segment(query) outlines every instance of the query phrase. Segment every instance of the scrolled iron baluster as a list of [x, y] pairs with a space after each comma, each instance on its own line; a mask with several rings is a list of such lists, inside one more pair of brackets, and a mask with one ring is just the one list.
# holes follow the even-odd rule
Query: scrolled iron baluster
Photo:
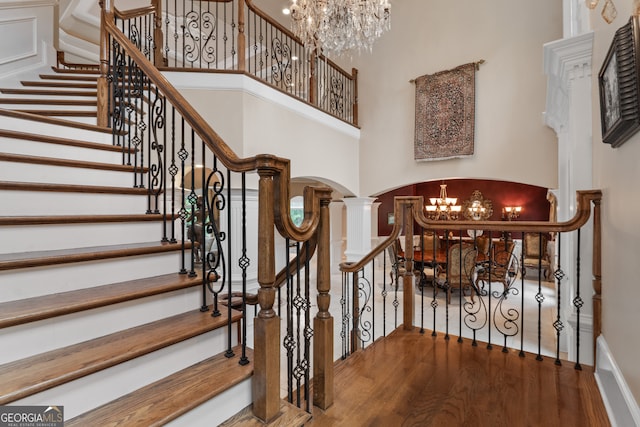
[[372, 332], [371, 334], [372, 322], [369, 320], [365, 320], [363, 314], [365, 313], [370, 313], [372, 310], [370, 303], [373, 291], [371, 282], [364, 276], [364, 268], [362, 271], [362, 275], [359, 279], [357, 285], [358, 298], [360, 305], [359, 309], [357, 337], [360, 340], [363, 348], [366, 342], [372, 341]]
[[[155, 98], [151, 110], [153, 113], [153, 120], [151, 124], [151, 133], [152, 139], [150, 143], [150, 151], [154, 154], [155, 162], [149, 166], [149, 196], [155, 198], [154, 209], [149, 209], [149, 213], [159, 213], [158, 206], [158, 200], [160, 193], [164, 190], [163, 185], [165, 181], [165, 171], [163, 159], [164, 145], [158, 137], [158, 131], [165, 127], [165, 117], [166, 101], [165, 97], [160, 94], [157, 88], [155, 88]], [[151, 155], [149, 155], [149, 161], [151, 162]]]
[[187, 13], [184, 19], [183, 32], [183, 54], [184, 60], [193, 63], [199, 59], [200, 52], [196, 45], [200, 40], [198, 17], [198, 15], [194, 10]]
[[217, 39], [215, 34], [216, 28], [217, 17], [209, 11], [202, 14], [201, 32], [203, 33], [202, 39], [204, 40], [201, 49], [201, 58], [206, 64], [210, 65], [216, 62], [216, 49], [214, 45]]
[[339, 77], [331, 76], [330, 97], [330, 112], [336, 115], [341, 117], [344, 112], [344, 82]]
[[[465, 313], [463, 322], [467, 327], [473, 331], [472, 345], [477, 347], [476, 333], [488, 324], [489, 316], [489, 309], [481, 295], [478, 295], [477, 301], [472, 302], [468, 301], [465, 301], [462, 306]], [[459, 342], [462, 335], [460, 333]], [[486, 292], [485, 290], [480, 292]]]
[[285, 90], [291, 90], [292, 81], [291, 64], [291, 50], [289, 45], [283, 43], [279, 38], [274, 38], [272, 41], [272, 58], [277, 62], [272, 65], [272, 75], [275, 82], [285, 86]]

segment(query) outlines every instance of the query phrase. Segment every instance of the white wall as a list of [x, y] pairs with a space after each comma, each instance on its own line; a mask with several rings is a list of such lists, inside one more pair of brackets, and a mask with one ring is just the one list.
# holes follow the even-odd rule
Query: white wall
[[0, 0], [0, 79], [7, 78], [15, 74], [21, 74], [28, 70], [55, 63], [53, 15], [54, 16], [56, 2], [52, 0], [16, 1]]
[[359, 147], [359, 130], [297, 101], [248, 77], [233, 74], [179, 73], [164, 73], [169, 79], [240, 158], [267, 153], [291, 160], [291, 178], [313, 178], [325, 183], [345, 195], [357, 194], [359, 184], [358, 165]]
[[[375, 43], [372, 54], [365, 53], [353, 59], [359, 72], [360, 123], [362, 127], [362, 145], [360, 159], [360, 195], [374, 195], [388, 189], [416, 182], [452, 177], [469, 178], [495, 178], [555, 188], [557, 184], [557, 144], [554, 132], [543, 124], [542, 114], [545, 109], [546, 80], [543, 70], [542, 44], [562, 37], [562, 3], [556, 0], [524, 1], [502, 0], [478, 1], [448, 0], [403, 0], [392, 2], [391, 30]], [[416, 162], [413, 157], [415, 86], [408, 81], [426, 74], [431, 74], [482, 59], [486, 61], [476, 74], [476, 120], [475, 153], [472, 158], [430, 162]]]
[[640, 341], [637, 330], [640, 314], [638, 303], [640, 299], [640, 288], [637, 269], [640, 250], [640, 200], [638, 189], [640, 178], [640, 133], [636, 134], [620, 147], [614, 149], [602, 142], [601, 135], [598, 84], [597, 76], [616, 30], [627, 23], [632, 11], [633, 0], [616, 0], [617, 18], [609, 26], [600, 16], [602, 4], [591, 13], [591, 21], [594, 32], [592, 87], [593, 156], [594, 186], [603, 190], [602, 215], [603, 236], [602, 249], [603, 262], [602, 269], [603, 332], [612, 354], [636, 400], [640, 403], [640, 366], [637, 362], [637, 356], [640, 352]]

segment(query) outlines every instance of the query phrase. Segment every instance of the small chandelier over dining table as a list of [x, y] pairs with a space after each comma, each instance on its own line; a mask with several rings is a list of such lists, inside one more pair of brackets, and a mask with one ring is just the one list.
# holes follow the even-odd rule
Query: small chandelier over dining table
[[389, 0], [292, 0], [289, 9], [292, 20], [292, 30], [297, 37], [301, 39], [306, 47], [319, 53], [340, 55], [343, 51], [353, 50], [371, 50], [374, 41], [390, 28], [390, 5]]
[[450, 198], [447, 194], [447, 184], [440, 184], [440, 198], [429, 198], [430, 204], [425, 206], [427, 218], [431, 220], [457, 220], [463, 206], [457, 205], [457, 198]]

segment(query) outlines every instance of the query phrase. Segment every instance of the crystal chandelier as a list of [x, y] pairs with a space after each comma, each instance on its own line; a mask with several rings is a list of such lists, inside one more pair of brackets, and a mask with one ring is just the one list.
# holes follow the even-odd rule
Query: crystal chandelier
[[447, 196], [446, 184], [440, 184], [440, 198], [430, 198], [429, 200], [431, 204], [425, 206], [428, 219], [433, 220], [457, 220], [462, 208], [460, 205], [457, 205], [457, 198], [451, 198]]
[[289, 10], [292, 20], [292, 29], [295, 35], [300, 38], [306, 47], [311, 50], [315, 50], [320, 53], [337, 55], [348, 50], [371, 50], [374, 41], [390, 28], [390, 5], [389, 0], [292, 0]]

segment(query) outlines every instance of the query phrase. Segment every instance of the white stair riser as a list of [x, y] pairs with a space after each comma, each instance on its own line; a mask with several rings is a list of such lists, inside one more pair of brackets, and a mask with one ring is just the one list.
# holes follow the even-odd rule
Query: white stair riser
[[[227, 332], [225, 328], [216, 330], [138, 358], [73, 381], [57, 387], [11, 403], [13, 405], [60, 405], [64, 406], [65, 419], [69, 419], [99, 406], [203, 360], [221, 352], [227, 348]], [[234, 338], [232, 344], [236, 344], [238, 339]], [[232, 327], [232, 332], [237, 328]]]
[[147, 221], [149, 222], [109, 223], [92, 223], [18, 226], [7, 227], [2, 230], [3, 242], [0, 246], [0, 253], [16, 253], [99, 246], [160, 241], [162, 237], [162, 223], [157, 221]]
[[164, 274], [180, 272], [180, 251], [168, 253], [136, 256], [58, 265], [23, 269], [0, 271], [0, 302], [10, 301], [56, 293], [81, 289]]
[[142, 195], [111, 194], [75, 193], [64, 193], [29, 191], [0, 190], [0, 199], [2, 203], [0, 207], [0, 216], [28, 216], [51, 215], [83, 215], [94, 214], [98, 215], [121, 214], [144, 214], [147, 209], [147, 197]]
[[68, 346], [162, 319], [185, 312], [192, 311], [197, 312], [202, 304], [201, 298], [202, 292], [200, 286], [169, 293], [72, 314], [7, 328], [0, 330], [0, 335], [4, 350], [0, 356], [0, 365], [9, 362], [59, 348]]
[[4, 181], [25, 182], [39, 182], [53, 184], [76, 184], [100, 186], [109, 186], [127, 188], [133, 188], [134, 177], [132, 172], [115, 171], [50, 165], [44, 164], [28, 164], [12, 162], [6, 162], [0, 161], [0, 180]]
[[[0, 115], [0, 128], [3, 129], [19, 131], [35, 134], [53, 136], [63, 138], [70, 138], [84, 141], [101, 143], [111, 145], [113, 139], [110, 133], [99, 132], [88, 130], [35, 121], [18, 119]], [[87, 122], [95, 124], [96, 118], [85, 118]]]
[[118, 152], [92, 149], [88, 148], [71, 146], [34, 141], [17, 139], [0, 137], [0, 152], [28, 155], [43, 157], [53, 157], [61, 159], [88, 161], [112, 164], [117, 165], [122, 164], [123, 153]]

